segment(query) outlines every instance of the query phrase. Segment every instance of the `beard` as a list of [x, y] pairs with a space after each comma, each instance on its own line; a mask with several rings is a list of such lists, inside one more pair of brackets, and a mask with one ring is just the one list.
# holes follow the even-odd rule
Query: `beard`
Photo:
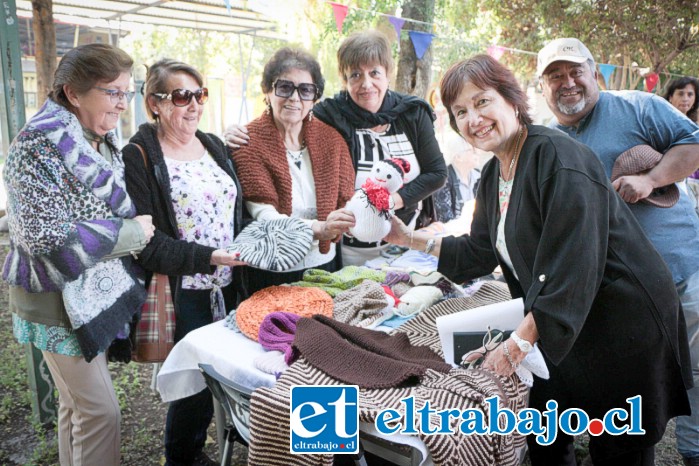
[[587, 101], [587, 97], [583, 90], [580, 91], [584, 92], [580, 101], [574, 104], [569, 105], [563, 104], [560, 100], [560, 94], [569, 90], [559, 91], [558, 93], [556, 102], [558, 110], [562, 113], [566, 115], [572, 115], [576, 114], [580, 112], [585, 108]]

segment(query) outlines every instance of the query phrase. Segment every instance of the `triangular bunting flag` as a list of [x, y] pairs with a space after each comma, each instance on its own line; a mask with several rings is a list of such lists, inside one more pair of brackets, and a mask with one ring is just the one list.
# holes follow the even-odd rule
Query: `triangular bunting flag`
[[605, 82], [605, 86], [607, 86], [608, 88], [609, 83], [609, 79], [611, 76], [616, 67], [615, 65], [607, 64], [599, 64], [599, 70], [603, 77]]
[[656, 73], [648, 73], [645, 77], [646, 90], [651, 93], [657, 84], [659, 79], [659, 75]]
[[434, 36], [433, 34], [429, 33], [422, 32], [416, 31], [409, 31], [409, 35], [412, 42], [414, 46], [415, 52], [418, 59], [422, 59], [422, 58], [429, 47]]
[[392, 16], [389, 16], [388, 19], [390, 23], [394, 26], [398, 38], [400, 41], [401, 31], [403, 26], [405, 22], [405, 19], [400, 18]]
[[224, 2], [226, 6], [227, 12], [229, 15], [230, 17], [231, 13], [231, 9], [230, 0], [224, 0]]
[[340, 34], [342, 33], [342, 29], [344, 21], [348, 13], [348, 6], [333, 2], [330, 2], [332, 6], [336, 24], [337, 29]]
[[492, 45], [487, 48], [487, 53], [492, 57], [497, 60], [501, 58], [505, 51], [504, 47], [493, 45]]

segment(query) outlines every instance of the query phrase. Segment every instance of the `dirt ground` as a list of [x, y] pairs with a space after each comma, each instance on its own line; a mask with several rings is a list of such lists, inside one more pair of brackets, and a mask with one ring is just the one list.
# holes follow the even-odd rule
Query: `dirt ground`
[[[41, 426], [35, 425], [32, 421], [24, 348], [17, 344], [12, 335], [12, 322], [7, 301], [7, 286], [0, 280], [0, 363], [0, 465], [58, 465], [58, 459], [55, 435], [55, 425]], [[151, 391], [152, 364], [114, 364], [110, 368], [122, 410], [122, 464], [139, 466], [164, 464], [162, 448], [166, 405], [161, 402], [158, 394]], [[675, 449], [674, 426], [673, 421], [668, 427], [666, 435], [656, 448], [656, 466], [683, 465]], [[213, 422], [209, 432], [206, 451], [211, 458], [217, 458], [218, 448], [215, 439], [215, 428]], [[243, 446], [235, 445], [233, 466], [246, 464], [247, 451]], [[0, 233], [0, 264], [4, 263], [4, 259], [7, 252], [7, 233]], [[585, 440], [579, 441], [579, 455], [582, 460], [586, 455]], [[371, 457], [367, 463], [373, 466], [391, 464]]]

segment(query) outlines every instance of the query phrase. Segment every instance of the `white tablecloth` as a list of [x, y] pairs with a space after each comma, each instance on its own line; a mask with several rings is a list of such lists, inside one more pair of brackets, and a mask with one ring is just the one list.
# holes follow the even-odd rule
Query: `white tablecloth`
[[254, 367], [253, 361], [256, 356], [265, 352], [260, 344], [224, 326], [224, 321], [219, 321], [188, 333], [173, 349], [161, 368], [157, 378], [157, 386], [163, 401], [168, 402], [196, 394], [206, 387], [204, 379], [199, 370], [198, 363], [210, 363], [221, 375], [251, 390], [263, 386], [272, 387], [276, 380], [273, 375], [262, 372]]

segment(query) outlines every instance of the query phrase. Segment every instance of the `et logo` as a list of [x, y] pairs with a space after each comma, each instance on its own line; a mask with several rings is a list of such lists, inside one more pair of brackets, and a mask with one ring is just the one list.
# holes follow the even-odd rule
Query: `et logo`
[[290, 452], [298, 454], [344, 454], [358, 453], [359, 447], [359, 429], [358, 386], [340, 385], [331, 386], [295, 386], [291, 388], [290, 419]]

